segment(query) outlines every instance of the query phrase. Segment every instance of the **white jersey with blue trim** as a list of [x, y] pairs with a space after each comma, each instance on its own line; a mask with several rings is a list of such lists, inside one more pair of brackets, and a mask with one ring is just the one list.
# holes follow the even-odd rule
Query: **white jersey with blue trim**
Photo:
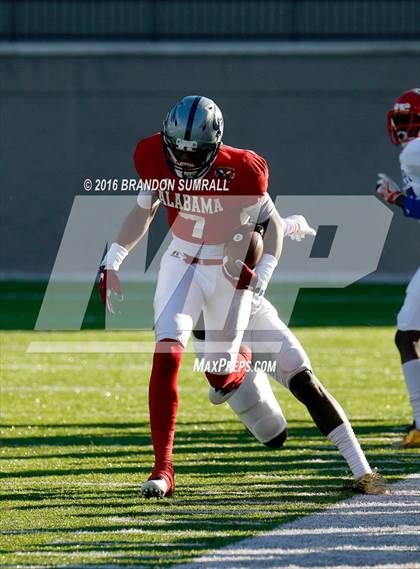
[[403, 190], [406, 195], [420, 198], [420, 137], [412, 140], [406, 144], [399, 157], [403, 181]]

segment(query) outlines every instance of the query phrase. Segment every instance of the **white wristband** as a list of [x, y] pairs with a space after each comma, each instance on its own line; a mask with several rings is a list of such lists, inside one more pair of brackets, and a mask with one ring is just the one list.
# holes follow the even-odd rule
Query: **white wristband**
[[268, 254], [263, 254], [262, 258], [256, 266], [255, 270], [259, 278], [258, 287], [264, 290], [267, 286], [276, 267], [278, 263], [277, 258], [272, 255]]
[[125, 258], [128, 254], [127, 249], [114, 241], [109, 249], [102, 262], [101, 266], [108, 270], [118, 271], [121, 264]]

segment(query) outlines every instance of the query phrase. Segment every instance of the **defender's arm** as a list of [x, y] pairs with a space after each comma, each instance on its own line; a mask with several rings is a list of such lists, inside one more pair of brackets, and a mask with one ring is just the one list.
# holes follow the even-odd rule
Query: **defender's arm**
[[281, 217], [275, 208], [273, 209], [268, 220], [266, 220], [263, 225], [265, 229], [264, 236], [264, 254], [270, 255], [278, 260], [280, 258], [283, 246], [283, 240], [285, 236], [285, 226]]

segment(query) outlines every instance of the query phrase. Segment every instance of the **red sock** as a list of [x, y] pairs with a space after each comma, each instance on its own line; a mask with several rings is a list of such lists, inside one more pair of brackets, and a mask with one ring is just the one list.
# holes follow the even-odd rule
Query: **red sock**
[[239, 349], [240, 350], [237, 356], [236, 370], [226, 374], [217, 374], [209, 372], [206, 372], [206, 376], [211, 386], [218, 390], [222, 390], [228, 392], [239, 387], [241, 384], [246, 374], [249, 370], [248, 366], [252, 358], [252, 353], [248, 346], [241, 345]]
[[170, 488], [173, 488], [173, 477], [172, 454], [174, 440], [176, 415], [178, 406], [178, 395], [177, 378], [182, 355], [184, 349], [180, 343], [170, 339], [165, 339], [156, 343], [154, 358], [149, 387], [149, 404], [151, 431], [155, 458], [155, 462], [151, 478], [161, 477], [166, 479]]

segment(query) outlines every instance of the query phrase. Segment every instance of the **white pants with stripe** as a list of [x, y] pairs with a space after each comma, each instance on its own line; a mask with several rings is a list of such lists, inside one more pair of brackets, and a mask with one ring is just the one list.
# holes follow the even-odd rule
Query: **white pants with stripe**
[[[213, 361], [226, 358], [228, 363], [235, 362], [244, 331], [247, 327], [251, 309], [252, 295], [251, 291], [237, 291], [222, 273], [222, 264], [188, 264], [185, 260], [184, 252], [191, 256], [191, 251], [185, 251], [185, 243], [175, 238], [162, 258], [154, 301], [155, 323], [155, 335], [157, 341], [167, 338], [176, 340], [185, 346], [202, 311], [207, 332], [205, 345], [205, 359]], [[204, 254], [200, 251], [202, 258], [208, 258], [207, 255], [214, 254], [214, 259], [221, 258], [221, 251], [217, 247]]]

